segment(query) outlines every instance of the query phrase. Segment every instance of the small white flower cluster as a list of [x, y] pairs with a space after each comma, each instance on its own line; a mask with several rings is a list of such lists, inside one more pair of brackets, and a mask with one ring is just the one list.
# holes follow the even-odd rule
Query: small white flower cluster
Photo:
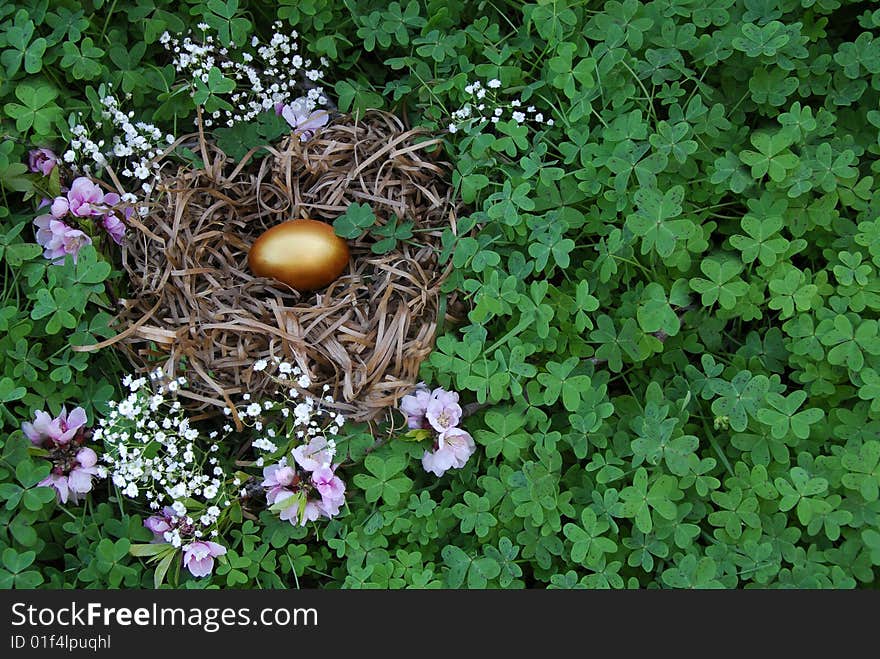
[[[251, 366], [255, 372], [267, 372], [278, 385], [282, 400], [266, 401], [261, 404], [251, 401], [250, 393], [242, 395], [243, 403], [238, 409], [241, 421], [261, 434], [252, 441], [252, 447], [264, 454], [256, 460], [256, 466], [263, 466], [269, 456], [286, 455], [292, 447], [300, 445], [319, 435], [327, 438], [327, 447], [332, 458], [336, 451], [336, 441], [332, 438], [339, 434], [345, 422], [345, 416], [327, 408], [323, 403], [333, 403], [333, 397], [327, 394], [329, 386], [324, 384], [322, 399], [302, 394], [300, 390], [307, 390], [312, 384], [310, 377], [298, 367], [277, 357], [267, 359], [259, 359]], [[224, 413], [229, 416], [233, 410], [225, 407]]]
[[[122, 177], [130, 182], [129, 190], [139, 187], [143, 193], [149, 194], [155, 185], [159, 167], [158, 159], [168, 145], [174, 142], [174, 136], [162, 133], [156, 126], [142, 121], [134, 121], [134, 111], [125, 112], [121, 109], [120, 102], [112, 93], [112, 86], [108, 83], [99, 89], [102, 119], [96, 122], [91, 131], [80, 122], [71, 126], [72, 140], [62, 158], [74, 171], [90, 175], [108, 165], [113, 160], [120, 164], [114, 167]], [[100, 131], [106, 127], [112, 129], [112, 142], [106, 150], [104, 139], [95, 141], [89, 136], [92, 131]], [[134, 204], [136, 197], [129, 191], [122, 199]], [[147, 209], [141, 208], [142, 214]]]
[[552, 118], [547, 118], [533, 105], [525, 105], [521, 98], [506, 98], [501, 90], [502, 82], [497, 79], [492, 79], [483, 84], [478, 79], [464, 88], [469, 97], [462, 107], [452, 113], [451, 120], [447, 127], [450, 133], [455, 133], [461, 130], [468, 132], [477, 132], [489, 123], [496, 124], [500, 121], [512, 121], [518, 124], [530, 123], [540, 125], [552, 126], [554, 122]]
[[[96, 142], [91, 137], [87, 128], [81, 124], [76, 124], [71, 127], [72, 139], [67, 150], [63, 154], [62, 159], [75, 171], [90, 175], [93, 170], [100, 170], [108, 164], [107, 159], [102, 150], [105, 145], [105, 140], [100, 139]], [[100, 121], [95, 128], [102, 128]]]
[[[180, 403], [167, 396], [186, 384], [183, 378], [167, 381], [160, 369], [150, 375], [151, 387], [144, 376], [136, 379], [128, 375], [122, 381], [131, 393], [123, 400], [111, 403], [112, 410], [109, 417], [101, 419], [94, 435], [95, 440], [103, 441], [106, 449], [104, 456], [110, 478], [127, 498], [137, 498], [142, 493], [153, 511], [169, 506], [175, 515], [193, 527], [191, 536], [203, 537], [218, 520], [222, 509], [230, 505], [227, 488], [227, 476], [216, 455], [219, 447], [215, 440], [219, 433], [213, 430], [208, 436], [212, 442], [207, 451], [198, 444], [203, 438], [184, 413]], [[193, 520], [188, 513], [187, 500], [201, 500], [204, 504]], [[233, 488], [240, 485], [238, 478], [228, 481]]]
[[[202, 39], [195, 40], [190, 32], [180, 40], [165, 32], [159, 40], [173, 56], [173, 63], [177, 71], [185, 75], [192, 81], [209, 82], [211, 69], [218, 69], [225, 77], [234, 81], [237, 87], [229, 93], [216, 95], [230, 105], [233, 109], [216, 110], [203, 119], [206, 126], [212, 126], [215, 121], [221, 121], [229, 128], [237, 123], [249, 121], [261, 113], [274, 109], [305, 93], [308, 113], [328, 102], [322, 88], [315, 83], [324, 76], [322, 68], [328, 65], [328, 60], [322, 56], [317, 64], [299, 52], [298, 33], [294, 30], [287, 34], [281, 32], [283, 25], [279, 20], [273, 24], [274, 33], [269, 43], [261, 43], [256, 35], [245, 45], [232, 44], [222, 48], [214, 35], [208, 33], [209, 26], [201, 22], [198, 27], [203, 33]], [[191, 92], [195, 95], [195, 84]]]

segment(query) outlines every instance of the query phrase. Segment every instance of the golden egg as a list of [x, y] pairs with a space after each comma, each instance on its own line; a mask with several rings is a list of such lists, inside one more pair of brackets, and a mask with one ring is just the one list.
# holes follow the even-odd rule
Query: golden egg
[[346, 241], [335, 234], [332, 226], [324, 222], [308, 219], [298, 219], [282, 223], [269, 229], [259, 236], [251, 247], [248, 254], [248, 266], [256, 276], [273, 278], [301, 292], [310, 291], [325, 287], [341, 275], [349, 262], [350, 254]]

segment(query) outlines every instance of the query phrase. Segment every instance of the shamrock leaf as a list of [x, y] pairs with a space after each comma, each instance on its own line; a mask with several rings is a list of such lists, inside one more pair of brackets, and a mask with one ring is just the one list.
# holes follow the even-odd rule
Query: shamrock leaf
[[396, 215], [392, 214], [386, 223], [375, 228], [374, 233], [383, 238], [372, 245], [371, 251], [376, 254], [384, 254], [395, 249], [398, 242], [407, 240], [412, 238], [413, 234], [412, 230], [414, 225], [412, 221], [408, 221], [400, 222]]
[[689, 553], [678, 561], [675, 566], [665, 569], [661, 576], [664, 583], [672, 588], [705, 589], [719, 589], [725, 586], [715, 578], [717, 574], [717, 567], [715, 561], [709, 557], [698, 558]]
[[364, 465], [370, 474], [357, 474], [354, 478], [355, 484], [365, 490], [365, 495], [368, 502], [374, 502], [381, 498], [387, 505], [396, 506], [400, 500], [402, 494], [410, 490], [413, 481], [405, 475], [400, 475], [407, 466], [406, 459], [396, 454], [384, 459], [375, 454], [371, 454], [364, 460]]
[[485, 415], [484, 419], [488, 429], [478, 429], [474, 435], [475, 441], [485, 447], [487, 457], [491, 459], [500, 455], [509, 460], [516, 460], [524, 449], [529, 445], [531, 437], [524, 429], [525, 417], [510, 410], [488, 410]]
[[446, 585], [450, 588], [460, 588], [466, 582], [468, 588], [485, 588], [489, 580], [498, 577], [501, 572], [501, 568], [497, 562], [488, 556], [474, 557], [453, 545], [447, 545], [441, 550], [441, 555], [447, 567], [445, 574]]
[[[644, 414], [633, 419], [629, 426], [639, 435], [631, 444], [634, 456], [645, 458], [649, 464], [656, 465], [663, 459], [672, 473], [679, 476], [686, 476], [690, 471], [690, 456], [694, 454], [699, 444], [698, 438], [689, 434], [672, 438], [678, 421], [676, 418], [666, 418], [669, 410], [669, 406], [661, 406], [654, 402], [647, 402]], [[640, 464], [640, 459], [633, 464]]]
[[468, 533], [475, 532], [478, 537], [483, 537], [487, 535], [491, 528], [495, 527], [498, 522], [494, 515], [490, 511], [490, 501], [485, 497], [481, 497], [472, 492], [465, 492], [464, 497], [464, 503], [455, 504], [452, 509], [453, 514], [461, 520], [460, 525], [462, 533]]
[[713, 379], [710, 384], [713, 391], [720, 397], [712, 402], [712, 410], [716, 415], [728, 417], [730, 426], [733, 430], [741, 432], [746, 429], [749, 416], [756, 418], [759, 408], [763, 403], [769, 389], [769, 379], [761, 373], [753, 377], [750, 371], [740, 371], [730, 382], [718, 379]]
[[789, 241], [775, 235], [783, 228], [783, 219], [780, 215], [762, 218], [747, 214], [742, 220], [741, 225], [747, 236], [736, 234], [730, 238], [731, 244], [742, 252], [742, 260], [746, 263], [751, 263], [758, 259], [762, 265], [771, 266], [775, 264], [781, 255], [785, 253], [789, 246]]
[[737, 276], [742, 270], [742, 265], [734, 259], [713, 257], [702, 262], [700, 268], [709, 279], [697, 277], [690, 280], [690, 287], [695, 291], [701, 294], [702, 305], [709, 307], [716, 302], [724, 309], [732, 310], [736, 307], [737, 299], [744, 296], [748, 291], [749, 285]]
[[591, 332], [590, 337], [591, 341], [603, 344], [596, 351], [596, 359], [606, 359], [611, 370], [617, 372], [622, 370], [623, 359], [624, 353], [633, 361], [641, 360], [642, 356], [638, 324], [635, 320], [629, 318], [625, 321], [619, 333], [615, 328], [612, 319], [605, 315], [601, 315], [597, 320], [597, 329]]
[[57, 90], [47, 84], [41, 84], [37, 86], [26, 83], [15, 86], [15, 95], [22, 103], [7, 103], [4, 108], [10, 118], [14, 119], [16, 123], [16, 129], [23, 132], [33, 129], [37, 134], [46, 135], [51, 133], [52, 125], [62, 122], [62, 110], [53, 101], [58, 95]]
[[251, 21], [237, 16], [239, 9], [239, 0], [207, 0], [201, 11], [206, 23], [216, 31], [222, 45], [228, 46], [232, 43], [242, 43], [248, 39], [248, 35], [252, 27]]
[[564, 407], [568, 410], [573, 412], [579, 409], [582, 392], [590, 389], [591, 379], [585, 375], [572, 375], [579, 362], [578, 357], [572, 357], [561, 363], [550, 361], [546, 364], [547, 372], [538, 374], [537, 378], [540, 383], [545, 386], [544, 404], [551, 405], [559, 399], [561, 394]]
[[657, 127], [657, 133], [650, 136], [649, 141], [660, 154], [671, 155], [680, 163], [685, 163], [691, 154], [697, 151], [698, 145], [696, 141], [687, 138], [691, 133], [691, 126], [686, 122], [682, 121], [673, 125], [665, 121], [660, 121]]
[[604, 519], [600, 520], [592, 509], [588, 507], [581, 512], [581, 525], [569, 523], [564, 526], [563, 531], [565, 535], [572, 543], [570, 555], [572, 560], [588, 567], [594, 567], [604, 553], [614, 553], [617, 549], [617, 544], [605, 535], [611, 525]]
[[852, 452], [845, 453], [842, 458], [842, 465], [850, 472], [843, 476], [842, 481], [845, 487], [858, 491], [866, 501], [876, 501], [880, 495], [880, 441], [868, 441], [861, 446], [857, 455]]
[[15, 381], [8, 377], [0, 378], [0, 403], [7, 403], [22, 399], [26, 393], [26, 389], [23, 387], [17, 387]]
[[221, 96], [234, 90], [236, 85], [235, 81], [226, 77], [216, 65], [208, 71], [208, 80], [204, 81], [200, 78], [195, 79], [195, 89], [193, 95], [193, 101], [198, 105], [203, 106], [205, 112], [210, 113], [223, 109], [232, 110], [232, 106]]
[[69, 69], [75, 79], [93, 80], [99, 77], [103, 68], [99, 60], [104, 56], [105, 51], [95, 46], [93, 41], [89, 36], [81, 41], [79, 48], [73, 41], [65, 41], [62, 45], [64, 53], [61, 64], [65, 69]]
[[32, 40], [35, 30], [34, 22], [29, 18], [28, 13], [25, 9], [20, 9], [15, 15], [13, 23], [4, 25], [6, 49], [0, 55], [0, 61], [6, 70], [6, 77], [10, 79], [17, 74], [23, 62], [25, 72], [29, 74], [39, 73], [43, 67], [43, 57], [48, 45], [47, 39], [40, 36]]
[[751, 166], [751, 174], [756, 180], [768, 175], [773, 182], [780, 182], [784, 180], [788, 171], [792, 170], [799, 164], [799, 159], [788, 148], [793, 142], [790, 132], [785, 129], [773, 134], [762, 132], [753, 133], [750, 139], [757, 151], [747, 150], [740, 151], [739, 157], [744, 164]]
[[769, 287], [771, 294], [771, 299], [768, 305], [770, 309], [780, 310], [780, 317], [784, 319], [794, 315], [795, 311], [806, 311], [810, 309], [818, 289], [815, 284], [805, 284], [805, 274], [795, 268], [791, 268], [783, 278], [772, 279], [769, 283]]
[[880, 354], [880, 340], [878, 340], [878, 321], [871, 319], [861, 321], [855, 328], [851, 319], [847, 315], [839, 314], [832, 319], [823, 320], [818, 326], [816, 331], [823, 345], [832, 346], [828, 353], [828, 359], [829, 363], [848, 367], [854, 371], [861, 371], [865, 362], [864, 353], [875, 355]]
[[799, 521], [803, 524], [809, 524], [817, 511], [821, 510], [825, 501], [813, 497], [825, 493], [828, 487], [827, 479], [819, 477], [812, 477], [807, 471], [800, 467], [793, 467], [790, 472], [790, 481], [781, 477], [777, 477], [774, 482], [781, 496], [779, 509], [784, 512], [797, 506], [797, 513]]
[[744, 52], [748, 56], [754, 58], [762, 56], [771, 57], [781, 48], [787, 44], [790, 38], [783, 23], [773, 20], [762, 26], [751, 23], [744, 23], [741, 27], [741, 36], [735, 37], [731, 43], [736, 49]]
[[43, 576], [36, 570], [27, 570], [33, 563], [36, 557], [36, 551], [25, 551], [20, 553], [11, 547], [7, 547], [0, 556], [0, 561], [3, 567], [0, 571], [0, 588], [7, 589], [33, 589], [44, 582]]
[[677, 484], [677, 480], [674, 476], [662, 475], [658, 477], [649, 485], [648, 472], [641, 466], [635, 473], [633, 484], [621, 491], [620, 496], [622, 503], [621, 511], [625, 517], [633, 518], [636, 526], [643, 533], [650, 533], [654, 525], [652, 517], [652, 511], [656, 512], [659, 516], [668, 520], [674, 519], [677, 513], [677, 507], [674, 502], [679, 500], [684, 496]]
[[681, 203], [684, 197], [684, 187], [675, 185], [663, 194], [655, 188], [640, 188], [634, 195], [637, 211], [626, 218], [626, 225], [635, 235], [643, 237], [641, 250], [641, 254], [648, 254], [653, 250], [661, 257], [665, 258], [671, 256], [678, 242], [691, 236], [695, 228], [693, 222], [687, 219], [673, 220], [682, 213]]
[[785, 397], [773, 392], [767, 394], [766, 401], [772, 408], [760, 408], [757, 413], [757, 419], [763, 423], [771, 427], [771, 432], [774, 438], [781, 439], [791, 434], [800, 439], [808, 439], [810, 432], [810, 426], [820, 421], [824, 416], [824, 411], [817, 408], [809, 408], [797, 413], [797, 411], [807, 398], [807, 394], [802, 390], [798, 390]]
[[522, 570], [516, 561], [521, 548], [513, 544], [509, 538], [502, 536], [499, 541], [497, 549], [491, 545], [485, 546], [485, 554], [487, 558], [495, 562], [500, 567], [501, 571], [499, 577], [499, 585], [503, 588], [509, 587], [518, 577], [522, 576]]
[[642, 330], [648, 333], [662, 332], [669, 336], [676, 336], [680, 330], [680, 322], [678, 316], [670, 304], [665, 291], [660, 284], [652, 282], [644, 289], [637, 313], [637, 319]]

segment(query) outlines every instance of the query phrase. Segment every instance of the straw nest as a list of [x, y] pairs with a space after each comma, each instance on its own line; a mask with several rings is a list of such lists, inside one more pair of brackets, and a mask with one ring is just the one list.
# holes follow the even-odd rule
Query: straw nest
[[[170, 376], [185, 375], [190, 382], [185, 395], [191, 408], [209, 412], [234, 403], [244, 391], [256, 398], [274, 384], [265, 373], [252, 370], [255, 360], [277, 356], [299, 365], [318, 389], [329, 384], [339, 411], [356, 420], [370, 420], [410, 390], [417, 380], [419, 367], [432, 348], [440, 316], [447, 308], [439, 291], [445, 275], [438, 263], [437, 252], [444, 228], [455, 228], [456, 204], [449, 185], [447, 165], [434, 159], [441, 142], [418, 129], [407, 129], [398, 118], [382, 112], [368, 112], [361, 120], [340, 116], [306, 144], [291, 136], [267, 150], [269, 154], [236, 163], [203, 137], [197, 140], [203, 167], [184, 166], [166, 173], [154, 194], [148, 214], [133, 222], [121, 256], [128, 279], [128, 297], [120, 301], [122, 310], [117, 319], [121, 332], [112, 342], [123, 348], [135, 365], [144, 370], [161, 366]], [[331, 222], [353, 202], [369, 204], [381, 223], [393, 213], [415, 222], [415, 244], [399, 243], [395, 251], [378, 257], [372, 252], [369, 234], [349, 243], [352, 257], [345, 274], [322, 291], [301, 294], [280, 283], [249, 273], [246, 252], [263, 231], [285, 220], [306, 217]]]

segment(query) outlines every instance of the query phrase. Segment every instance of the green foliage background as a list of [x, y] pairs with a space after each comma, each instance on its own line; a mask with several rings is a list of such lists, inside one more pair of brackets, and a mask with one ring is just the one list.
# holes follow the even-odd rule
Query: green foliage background
[[[179, 132], [190, 129], [194, 109], [188, 94], [175, 93], [174, 72], [157, 40], [163, 31], [179, 32], [201, 20], [238, 42], [279, 18], [298, 29], [312, 53], [327, 56], [340, 110], [383, 107], [435, 128], [464, 101], [467, 82], [497, 78], [556, 120], [536, 131], [505, 122], [479, 134], [449, 136], [446, 152], [455, 166], [453, 181], [472, 210], [446, 238], [442, 256], [456, 267], [446, 287], [464, 290], [471, 309], [464, 326], [446, 328], [423, 372], [426, 381], [453, 388], [485, 407], [465, 421], [479, 448], [466, 467], [437, 480], [424, 473], [407, 444], [395, 441], [369, 456], [349, 482], [348, 510], [340, 518], [309, 529], [297, 529], [267, 513], [236, 528], [225, 539], [232, 549], [211, 580], [179, 579], [179, 586], [293, 587], [874, 587], [880, 563], [880, 276], [880, 195], [874, 179], [880, 164], [880, 12], [874, 3], [833, 0], [476, 1], [292, 0], [135, 0], [131, 2], [18, 0], [0, 6], [0, 105], [2, 113], [0, 245], [4, 288], [0, 308], [0, 498], [0, 587], [131, 587], [152, 585], [152, 567], [129, 555], [129, 543], [149, 540], [138, 511], [124, 505], [111, 485], [102, 485], [83, 508], [61, 508], [38, 483], [47, 463], [30, 457], [18, 427], [35, 409], [82, 403], [92, 417], [104, 410], [122, 366], [106, 350], [90, 356], [69, 347], [103, 339], [112, 307], [102, 284], [125, 285], [92, 251], [76, 267], [46, 268], [32, 237], [33, 205], [20, 201], [27, 145], [63, 145], [70, 112], [97, 113], [88, 90], [107, 80], [129, 92], [141, 118]], [[372, 438], [354, 434], [349, 449], [356, 454]]]

